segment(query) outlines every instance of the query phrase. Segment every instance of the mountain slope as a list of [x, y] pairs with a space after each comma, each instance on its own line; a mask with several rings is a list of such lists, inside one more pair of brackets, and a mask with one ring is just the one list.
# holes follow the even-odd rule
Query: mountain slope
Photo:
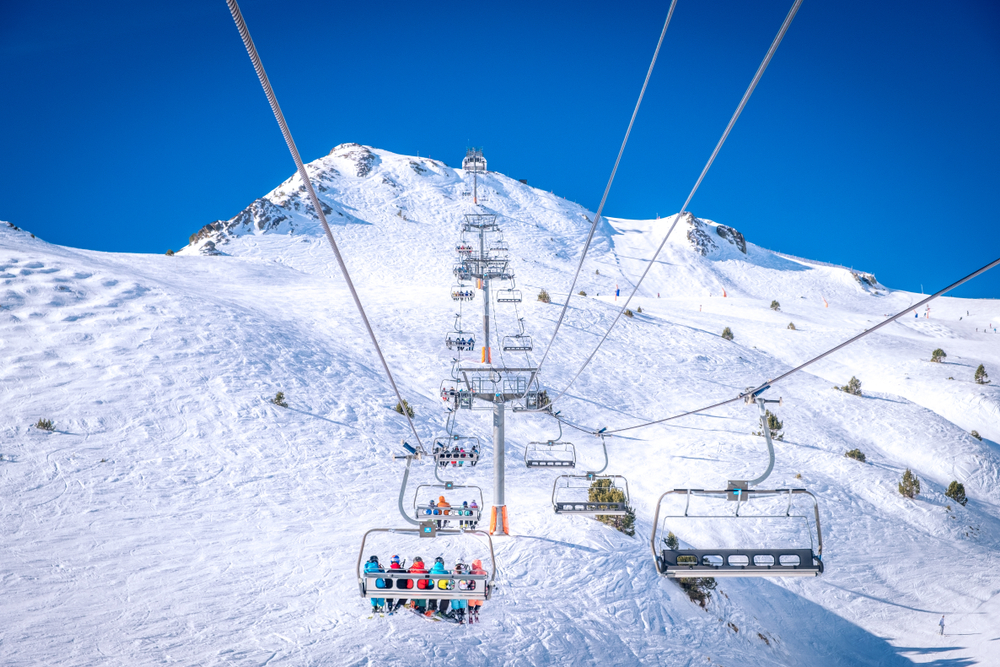
[[[654, 571], [648, 541], [656, 498], [669, 488], [716, 488], [764, 469], [767, 456], [750, 408], [734, 407], [609, 439], [610, 472], [628, 476], [638, 533], [630, 539], [592, 520], [554, 516], [549, 505], [554, 474], [517, 465], [527, 442], [556, 437], [555, 424], [545, 416], [514, 414], [507, 419], [507, 495], [514, 537], [496, 540], [498, 592], [483, 608], [481, 626], [433, 625], [407, 615], [369, 620], [353, 574], [362, 535], [368, 528], [403, 526], [395, 508], [403, 468], [389, 458], [409, 434], [317, 224], [295, 176], [233, 218], [205, 231], [175, 257], [109, 254], [57, 247], [0, 225], [2, 397], [10, 418], [0, 440], [4, 601], [0, 605], [0, 651], [10, 664], [552, 664], [570, 662], [627, 664], [880, 665], [943, 660], [989, 662], [998, 609], [1000, 390], [971, 382], [975, 365], [1000, 368], [997, 340], [981, 331], [1000, 317], [995, 300], [942, 299], [923, 317], [893, 325], [771, 390], [786, 430], [768, 486], [806, 486], [820, 497], [826, 574], [815, 580], [723, 580], [704, 611]], [[781, 257], [706, 221], [683, 220], [635, 301], [644, 313], [621, 321], [559, 409], [574, 424], [615, 428], [709, 404], [774, 375], [914, 302], [914, 295], [859, 281], [850, 270]], [[437, 162], [347, 144], [309, 165], [363, 301], [425, 441], [444, 430], [438, 388], [454, 356], [442, 343], [459, 306], [448, 296], [468, 176]], [[500, 333], [514, 333], [519, 315], [540, 350], [551, 332], [593, 213], [492, 172], [483, 178], [484, 210], [499, 214], [524, 300], [516, 314], [497, 306]], [[545, 386], [561, 390], [615, 316], [614, 287], [629, 288], [669, 222], [611, 220], [600, 229], [568, 317], [543, 374]], [[690, 526], [674, 519], [666, 526], [691, 544], [809, 539], [793, 525]], [[470, 538], [429, 542], [383, 534], [370, 543], [371, 554], [472, 559], [486, 555], [485, 546]], [[492, 494], [492, 451], [487, 445], [481, 465], [448, 475]], [[597, 438], [568, 430], [584, 469], [600, 468], [602, 456]], [[458, 431], [490, 441], [489, 415], [462, 412]], [[906, 466], [918, 473], [924, 492], [912, 502], [894, 490]], [[414, 464], [406, 500], [435, 477], [427, 462]], [[952, 478], [964, 482], [970, 502], [963, 508], [942, 495]], [[865, 397], [833, 391], [853, 374], [863, 380]], [[483, 307], [480, 296], [462, 307], [465, 321], [475, 325]], [[28, 426], [43, 416], [56, 421], [53, 434]], [[287, 411], [267, 401], [278, 390], [289, 396]], [[944, 365], [926, 361], [939, 345], [949, 353]], [[867, 465], [843, 457], [856, 446], [868, 455]], [[948, 636], [935, 636], [938, 615], [948, 614]], [[554, 296], [551, 305], [534, 300], [543, 287]], [[717, 336], [726, 325], [736, 333], [732, 343]]]

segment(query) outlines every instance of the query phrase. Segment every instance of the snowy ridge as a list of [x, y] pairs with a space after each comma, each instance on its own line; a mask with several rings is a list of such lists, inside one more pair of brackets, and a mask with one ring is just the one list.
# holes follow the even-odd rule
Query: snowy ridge
[[[1000, 338], [983, 330], [1000, 319], [997, 301], [944, 298], [933, 304], [930, 318], [906, 318], [772, 390], [786, 430], [768, 486], [805, 486], [820, 498], [827, 572], [811, 580], [721, 580], [705, 611], [654, 571], [648, 543], [655, 500], [668, 488], [716, 488], [764, 469], [767, 457], [751, 409], [739, 406], [609, 440], [610, 472], [628, 476], [638, 531], [632, 539], [592, 520], [554, 516], [549, 503], [554, 472], [518, 466], [526, 443], [556, 436], [553, 422], [542, 416], [515, 414], [507, 422], [507, 497], [514, 537], [496, 540], [498, 589], [475, 626], [430, 625], [408, 615], [367, 620], [369, 604], [358, 596], [354, 569], [362, 534], [372, 527], [401, 527], [395, 504], [403, 469], [389, 459], [408, 433], [296, 175], [227, 222], [222, 220], [173, 257], [102, 253], [58, 247], [0, 224], [0, 388], [9, 419], [0, 439], [0, 572], [6, 593], [0, 605], [0, 654], [5, 664], [423, 664], [902, 665], [915, 663], [991, 664], [1000, 616], [1000, 388], [971, 381], [979, 362], [1000, 379]], [[848, 270], [787, 259], [744, 240], [746, 252], [716, 222], [682, 221], [636, 297], [642, 313], [621, 322], [561, 407], [568, 420], [591, 427], [619, 427], [705, 405], [776, 374], [915, 302], [915, 295], [860, 283]], [[346, 143], [308, 166], [373, 324], [425, 440], [441, 433], [445, 420], [437, 390], [454, 356], [442, 343], [460, 306], [449, 298], [459, 220], [470, 208], [465, 174], [436, 161]], [[480, 180], [484, 209], [499, 215], [524, 301], [518, 313], [539, 347], [547, 343], [593, 212], [492, 171]], [[671, 220], [608, 220], [596, 235], [566, 321], [543, 375], [545, 386], [561, 389], [615, 317], [614, 287], [631, 288]], [[742, 540], [801, 541], [797, 527], [749, 524], [687, 527], [676, 521], [667, 526], [689, 544], [711, 546]], [[475, 540], [408, 541], [382, 536], [370, 542], [371, 555], [472, 560], [486, 554]], [[479, 467], [448, 474], [459, 483], [479, 484], [490, 504], [493, 456], [488, 446]], [[567, 430], [584, 470], [601, 464], [599, 441]], [[490, 440], [489, 414], [461, 413], [458, 431]], [[915, 501], [900, 497], [895, 486], [907, 466], [919, 476], [923, 491]], [[435, 477], [427, 462], [415, 464], [407, 498]], [[963, 482], [970, 500], [964, 508], [943, 495], [951, 479]], [[863, 380], [863, 398], [832, 390], [853, 375]], [[497, 306], [500, 334], [515, 331], [516, 314]], [[474, 323], [483, 308], [479, 295], [461, 311]], [[56, 422], [52, 434], [30, 427], [41, 417]], [[869, 457], [865, 465], [843, 456], [857, 446]], [[948, 352], [944, 364], [928, 362], [936, 346]], [[551, 305], [533, 300], [542, 287], [554, 296]], [[946, 636], [936, 635], [939, 615], [948, 615]], [[268, 401], [284, 390], [288, 410]], [[730, 343], [717, 335], [728, 325], [736, 336]]]

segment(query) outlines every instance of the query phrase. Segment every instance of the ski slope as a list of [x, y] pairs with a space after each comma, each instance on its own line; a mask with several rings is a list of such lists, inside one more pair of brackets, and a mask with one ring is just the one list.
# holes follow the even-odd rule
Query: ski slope
[[[405, 527], [396, 508], [403, 466], [391, 458], [410, 434], [296, 175], [228, 221], [218, 221], [174, 257], [94, 252], [55, 246], [0, 224], [0, 396], [7, 416], [0, 440], [0, 663], [14, 665], [314, 665], [536, 665], [540, 664], [777, 665], [998, 664], [1000, 654], [1000, 338], [983, 330], [1000, 322], [1000, 301], [942, 298], [932, 304], [930, 317], [905, 318], [771, 389], [785, 433], [768, 487], [804, 486], [820, 497], [826, 573], [817, 579], [721, 580], [705, 610], [654, 571], [649, 545], [655, 501], [668, 488], [723, 488], [727, 480], [759, 474], [768, 461], [752, 408], [739, 405], [609, 439], [610, 473], [626, 475], [638, 517], [633, 539], [590, 519], [555, 516], [549, 503], [555, 471], [525, 469], [520, 461], [527, 442], [555, 438], [557, 425], [546, 416], [507, 413], [507, 500], [514, 537], [496, 539], [497, 589], [475, 625], [430, 624], [408, 614], [368, 620], [370, 605], [358, 595], [355, 564], [362, 535], [371, 527]], [[633, 302], [644, 312], [622, 320], [559, 407], [567, 421], [590, 428], [629, 426], [729, 398], [913, 304], [920, 296], [858, 281], [849, 270], [780, 256], [745, 240], [745, 251], [718, 234], [716, 222], [683, 219]], [[472, 209], [464, 173], [438, 162], [345, 143], [308, 165], [358, 290], [427, 448], [446, 422], [438, 390], [456, 355], [442, 344], [460, 306], [449, 298], [460, 216]], [[481, 211], [497, 213], [509, 242], [526, 331], [536, 339], [535, 361], [552, 331], [594, 213], [492, 171], [480, 180]], [[545, 387], [561, 391], [617, 314], [614, 289], [630, 290], [671, 220], [607, 220], [597, 232], [568, 315], [541, 377]], [[422, 541], [397, 535], [372, 540], [365, 556], [485, 559], [487, 548], [474, 537]], [[691, 545], [720, 546], [732, 540], [802, 541], [794, 526], [690, 528], [667, 526]], [[446, 475], [492, 496], [492, 445], [477, 468]], [[583, 470], [601, 467], [600, 442], [568, 429]], [[488, 412], [462, 412], [457, 431], [490, 441], [492, 422]], [[901, 497], [895, 486], [908, 466], [923, 488], [916, 501]], [[406, 502], [434, 473], [427, 461], [414, 463]], [[963, 482], [970, 500], [964, 508], [943, 495], [951, 479]], [[466, 324], [479, 322], [483, 304], [480, 295], [462, 307]], [[855, 375], [863, 382], [863, 398], [832, 390]], [[499, 333], [516, 333], [515, 315], [497, 306]], [[971, 381], [979, 362], [994, 376], [993, 385]], [[31, 427], [41, 417], [56, 422], [52, 433]], [[854, 447], [866, 453], [865, 465], [843, 456]], [[937, 346], [949, 354], [944, 364], [928, 362]], [[551, 305], [533, 300], [543, 287], [553, 296]], [[285, 391], [287, 410], [268, 400]]]

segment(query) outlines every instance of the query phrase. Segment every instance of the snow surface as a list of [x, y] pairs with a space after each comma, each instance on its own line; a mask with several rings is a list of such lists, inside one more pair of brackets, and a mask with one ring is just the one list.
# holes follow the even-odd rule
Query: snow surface
[[[0, 663], [14, 665], [246, 664], [251, 665], [531, 665], [535, 664], [810, 665], [1000, 664], [1000, 388], [971, 381], [979, 362], [1000, 381], [1000, 338], [984, 329], [1000, 322], [1000, 301], [944, 298], [932, 303], [930, 318], [905, 318], [772, 389], [786, 433], [768, 486], [805, 486], [820, 497], [827, 573], [816, 579], [722, 580], [705, 611], [654, 570], [648, 544], [655, 501], [668, 488], [723, 488], [727, 479], [757, 474], [767, 463], [752, 409], [740, 405], [610, 439], [610, 473], [627, 475], [638, 518], [633, 539], [590, 519], [554, 516], [549, 501], [555, 472], [519, 466], [526, 442], [556, 437], [555, 423], [545, 416], [507, 413], [507, 499], [514, 537], [496, 539], [498, 590], [482, 611], [482, 625], [429, 624], [407, 615], [367, 620], [369, 603], [359, 597], [354, 568], [362, 535], [370, 527], [404, 527], [395, 507], [403, 467], [390, 459], [410, 436], [331, 254], [294, 176], [264, 197], [288, 216], [264, 230], [243, 222], [204, 236], [174, 257], [94, 252], [55, 246], [0, 224], [0, 391], [7, 419], [0, 441]], [[644, 312], [622, 320], [559, 408], [573, 423], [617, 428], [727, 399], [914, 303], [920, 295], [860, 284], [846, 269], [785, 258], [748, 242], [746, 254], [715, 232], [715, 222], [694, 221], [715, 242], [705, 255], [694, 251], [683, 220], [634, 301]], [[460, 306], [449, 298], [460, 215], [470, 211], [465, 174], [438, 161], [346, 145], [309, 165], [357, 286], [426, 445], [445, 423], [438, 390], [454, 356], [442, 343]], [[539, 350], [549, 339], [593, 214], [579, 206], [491, 171], [479, 182], [488, 195], [480, 208], [500, 215], [524, 301], [518, 309]], [[614, 288], [630, 288], [670, 222], [611, 220], [600, 227], [567, 318], [542, 376], [545, 386], [561, 390], [615, 316]], [[476, 538], [426, 540], [384, 535], [370, 542], [370, 554], [473, 559], [487, 554]], [[667, 526], [696, 547], [803, 539], [794, 527]], [[447, 475], [492, 495], [492, 454], [488, 446], [479, 466]], [[584, 470], [601, 465], [599, 440], [568, 430]], [[462, 412], [458, 431], [490, 441], [491, 414]], [[916, 500], [901, 498], [895, 486], [907, 466], [919, 476], [923, 490]], [[963, 482], [970, 500], [964, 508], [943, 495], [951, 479]], [[430, 463], [415, 463], [410, 488], [435, 481]], [[515, 333], [513, 307], [497, 305], [500, 333]], [[833, 390], [854, 375], [863, 381], [863, 398]], [[463, 308], [466, 324], [478, 324], [482, 303], [480, 294]], [[864, 465], [843, 456], [857, 446], [869, 457]], [[55, 420], [53, 433], [31, 427], [40, 417]], [[936, 346], [949, 354], [944, 364], [928, 362]], [[554, 297], [550, 305], [533, 300], [542, 287]], [[268, 401], [284, 390], [288, 410]], [[728, 325], [736, 336], [730, 343], [717, 335]]]

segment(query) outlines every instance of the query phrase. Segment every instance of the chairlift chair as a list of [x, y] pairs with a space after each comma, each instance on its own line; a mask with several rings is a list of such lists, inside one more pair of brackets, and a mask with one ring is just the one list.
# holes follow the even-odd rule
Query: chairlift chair
[[523, 351], [525, 352], [533, 350], [531, 337], [525, 334], [515, 334], [515, 335], [503, 337], [502, 346], [503, 351], [519, 352]]
[[[475, 527], [480, 520], [484, 507], [484, 500], [481, 487], [470, 485], [457, 485], [447, 482], [443, 484], [423, 484], [418, 486], [415, 493], [413, 502], [414, 518], [419, 521], [431, 521], [439, 523], [442, 528], [454, 523], [464, 523], [471, 524], [471, 528]], [[429, 504], [431, 500], [435, 500], [446, 492], [450, 495], [454, 495], [454, 490], [465, 489], [473, 490], [479, 497], [478, 509], [464, 508], [460, 505], [452, 505], [442, 510], [438, 506]], [[433, 498], [428, 498], [420, 501], [421, 489], [440, 489]], [[461, 499], [467, 502], [469, 499]]]
[[451, 287], [451, 295], [454, 301], [473, 301], [475, 294], [475, 290], [469, 285], [458, 284]]
[[456, 251], [461, 255], [465, 255], [466, 256], [472, 253], [474, 249], [470, 244], [463, 242], [459, 242], [455, 247]]
[[474, 436], [461, 437], [457, 435], [437, 437], [433, 445], [434, 462], [439, 466], [446, 466], [450, 464], [453, 466], [462, 467], [467, 464], [471, 467], [476, 465], [479, 461], [481, 450], [481, 443], [479, 438]]
[[[409, 600], [444, 599], [457, 599], [487, 601], [492, 594], [497, 566], [492, 540], [489, 534], [483, 531], [453, 530], [437, 530], [428, 524], [418, 528], [406, 529], [379, 528], [368, 530], [363, 537], [356, 568], [361, 596], [366, 599], [381, 598], [404, 598]], [[466, 542], [475, 537], [484, 537], [489, 549], [490, 562], [488, 574], [450, 574], [410, 573], [405, 570], [394, 570], [386, 568], [384, 572], [363, 572], [363, 563], [367, 553], [365, 549], [369, 537], [374, 533], [389, 533], [395, 538], [402, 536], [416, 537], [416, 546], [428, 546], [441, 547], [441, 542], [456, 537]], [[394, 539], [393, 551], [400, 551], [398, 539]], [[434, 538], [432, 543], [420, 543], [421, 538]]]
[[[822, 557], [822, 537], [817, 498], [806, 489], [788, 489], [760, 490], [744, 488], [730, 488], [725, 490], [675, 489], [664, 493], [657, 502], [651, 546], [657, 571], [668, 578], [713, 577], [807, 577], [818, 576], [824, 572]], [[742, 519], [766, 519], [802, 521], [806, 525], [810, 538], [810, 546], [806, 548], [777, 548], [757, 545], [753, 548], [722, 549], [664, 548], [665, 539], [657, 544], [657, 535], [662, 535], [668, 520], [677, 523], [689, 519], [706, 519], [714, 521], [730, 521]], [[732, 514], [691, 515], [690, 508], [692, 498], [706, 497], [725, 501], [736, 501], [736, 511]], [[788, 497], [784, 512], [780, 514], [748, 514], [741, 511], [750, 500], [757, 498], [774, 498], [783, 499]], [[664, 516], [664, 525], [660, 525], [660, 508], [664, 498], [672, 494], [686, 495], [684, 514]], [[814, 544], [809, 516], [792, 514], [792, 500], [797, 494], [812, 497], [816, 539]]]
[[470, 333], [460, 332], [450, 332], [446, 334], [445, 344], [448, 349], [456, 349], [459, 351], [474, 351], [476, 345], [474, 335]]
[[465, 263], [461, 263], [453, 266], [453, 275], [455, 275], [458, 280], [463, 281], [471, 281], [472, 277], [471, 273], [468, 267]]
[[[630, 499], [627, 480], [619, 475], [602, 475], [588, 472], [586, 475], [562, 475], [556, 478], [552, 494], [552, 505], [556, 514], [592, 516], [626, 516], [630, 506]], [[601, 480], [609, 480], [608, 488], [620, 491], [623, 499], [616, 501], [591, 500], [598, 487], [593, 484]]]
[[525, 465], [529, 468], [537, 467], [550, 468], [575, 468], [576, 462], [576, 452], [575, 447], [571, 442], [551, 441], [543, 442], [531, 442], [525, 447], [524, 456]]
[[512, 289], [505, 289], [496, 291], [496, 301], [499, 303], [522, 303], [522, 294], [520, 290]]

